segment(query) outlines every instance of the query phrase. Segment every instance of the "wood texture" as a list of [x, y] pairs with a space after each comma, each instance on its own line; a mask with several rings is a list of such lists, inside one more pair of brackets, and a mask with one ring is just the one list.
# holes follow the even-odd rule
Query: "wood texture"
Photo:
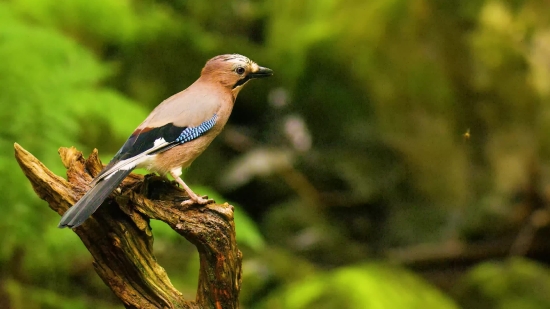
[[[94, 257], [94, 269], [127, 308], [216, 308], [238, 308], [238, 298], [241, 282], [241, 264], [242, 256], [236, 245], [232, 206], [227, 203], [193, 207], [180, 207], [181, 201], [186, 198], [185, 193], [163, 177], [131, 174], [121, 185], [102, 205], [97, 212], [80, 227], [73, 229]], [[52, 210], [61, 215], [89, 189], [89, 182], [103, 168], [96, 149], [86, 160], [76, 148], [59, 148], [62, 162], [67, 169], [67, 180], [54, 174], [36, 158], [19, 145], [15, 144], [15, 157], [39, 197], [47, 202]], [[199, 283], [196, 300], [185, 300], [180, 292], [173, 287], [165, 271], [157, 262], [153, 252], [153, 235], [149, 225], [149, 219], [161, 220], [197, 247], [200, 257]]]

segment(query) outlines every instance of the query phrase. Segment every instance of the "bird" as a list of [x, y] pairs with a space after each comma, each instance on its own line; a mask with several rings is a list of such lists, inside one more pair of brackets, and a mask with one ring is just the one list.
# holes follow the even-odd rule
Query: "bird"
[[58, 225], [59, 228], [74, 228], [79, 226], [97, 210], [103, 202], [135, 168], [143, 168], [164, 176], [170, 174], [189, 196], [181, 205], [190, 205], [195, 204], [204, 205], [214, 201], [197, 195], [181, 178], [183, 168], [188, 168], [191, 164], [209, 145], [225, 126], [231, 113], [238, 94], [246, 83], [252, 79], [273, 76], [273, 71], [256, 63], [243, 55], [235, 54], [224, 54], [212, 58], [206, 62], [198, 79], [186, 89], [168, 98], [159, 104], [134, 131], [113, 158], [90, 183], [91, 188], [85, 193], [83, 197], [65, 212]]

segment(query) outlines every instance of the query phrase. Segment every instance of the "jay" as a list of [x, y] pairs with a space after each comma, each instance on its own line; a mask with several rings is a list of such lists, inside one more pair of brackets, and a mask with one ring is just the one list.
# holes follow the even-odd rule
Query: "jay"
[[143, 168], [161, 175], [170, 174], [190, 197], [181, 205], [202, 204], [213, 202], [195, 194], [180, 177], [182, 173], [182, 168], [187, 168], [208, 146], [221, 131], [228, 120], [237, 96], [244, 85], [251, 79], [272, 76], [273, 70], [258, 65], [246, 57], [238, 54], [227, 54], [214, 57], [208, 61], [202, 70], [200, 77], [186, 89], [170, 97], [157, 106], [132, 134], [110, 162], [91, 183], [91, 189], [62, 216], [58, 227], [77, 227], [93, 214], [96, 210], [134, 168]]

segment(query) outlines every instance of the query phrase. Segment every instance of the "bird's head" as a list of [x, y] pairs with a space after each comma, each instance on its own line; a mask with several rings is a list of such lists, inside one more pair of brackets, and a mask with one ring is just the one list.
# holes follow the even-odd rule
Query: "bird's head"
[[209, 81], [218, 82], [231, 91], [235, 97], [242, 88], [250, 79], [266, 77], [273, 75], [273, 71], [271, 69], [260, 66], [253, 61], [246, 57], [238, 54], [227, 54], [214, 57], [208, 61], [202, 71], [201, 76]]

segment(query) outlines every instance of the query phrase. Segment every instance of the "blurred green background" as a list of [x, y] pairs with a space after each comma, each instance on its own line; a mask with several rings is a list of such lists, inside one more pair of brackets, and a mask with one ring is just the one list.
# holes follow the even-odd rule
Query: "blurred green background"
[[[92, 270], [91, 257], [73, 232], [56, 228], [59, 217], [37, 198], [13, 158], [13, 142], [21, 144], [60, 176], [65, 174], [56, 149], [75, 145], [87, 155], [96, 147], [106, 163], [137, 125], [160, 101], [193, 83], [207, 59], [222, 53], [240, 53], [275, 71], [273, 78], [251, 82], [240, 94], [227, 128], [185, 174], [185, 180], [197, 191], [237, 205], [236, 221], [239, 245], [244, 254], [241, 308], [275, 309], [282, 308], [481, 308], [550, 308], [550, 212], [550, 2], [543, 0], [445, 0], [349, 0], [281, 1], [257, 0], [204, 1], [170, 0], [0, 0], [0, 309], [68, 308], [124, 308]], [[156, 254], [175, 286], [189, 298], [195, 298], [198, 263], [194, 248], [162, 223], [153, 221]]]

